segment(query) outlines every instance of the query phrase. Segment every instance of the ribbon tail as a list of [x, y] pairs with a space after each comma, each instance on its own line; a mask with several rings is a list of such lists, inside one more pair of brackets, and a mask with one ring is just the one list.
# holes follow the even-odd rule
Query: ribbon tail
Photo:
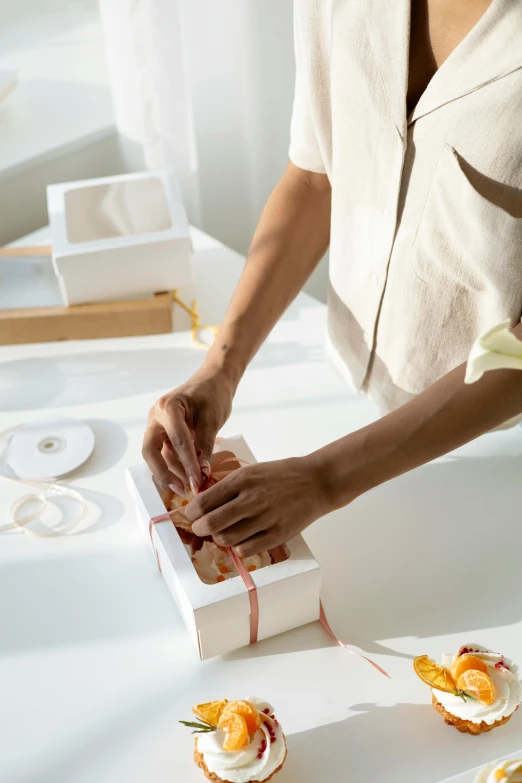
[[370, 664], [378, 671], [389, 679], [391, 679], [390, 675], [375, 662], [366, 656], [351, 649], [341, 640], [335, 635], [327, 619], [322, 602], [320, 602], [320, 621], [323, 627], [335, 642], [351, 654], [355, 655], [359, 655]]

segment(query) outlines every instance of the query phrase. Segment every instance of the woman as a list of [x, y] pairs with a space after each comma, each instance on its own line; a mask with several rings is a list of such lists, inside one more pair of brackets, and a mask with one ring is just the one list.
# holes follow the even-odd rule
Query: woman
[[188, 479], [195, 493], [207, 474], [215, 436], [229, 416], [236, 386], [258, 347], [330, 246], [328, 338], [331, 357], [356, 391], [364, 390], [379, 406], [384, 417], [306, 457], [256, 465], [238, 471], [192, 500], [186, 512], [196, 534], [213, 535], [218, 544], [234, 546], [241, 557], [281, 544], [327, 512], [347, 504], [365, 491], [454, 449], [522, 413], [522, 375], [510, 369], [488, 374], [472, 387], [464, 384], [465, 360], [477, 335], [506, 318], [522, 338], [522, 4], [516, 0], [412, 0], [347, 2], [295, 0], [296, 89], [291, 129], [290, 163], [268, 201], [255, 234], [245, 269], [217, 338], [201, 369], [184, 385], [161, 398], [151, 411], [142, 453], [158, 481], [180, 492]]

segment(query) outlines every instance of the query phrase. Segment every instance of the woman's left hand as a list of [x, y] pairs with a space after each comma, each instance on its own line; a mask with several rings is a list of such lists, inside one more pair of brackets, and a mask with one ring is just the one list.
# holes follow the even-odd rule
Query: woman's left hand
[[329, 511], [320, 471], [312, 457], [303, 457], [250, 465], [234, 471], [217, 483], [194, 498], [185, 509], [187, 519], [193, 523], [192, 530], [198, 536], [213, 536], [215, 542], [222, 546], [232, 546], [237, 554], [244, 558], [273, 548], [286, 542]]

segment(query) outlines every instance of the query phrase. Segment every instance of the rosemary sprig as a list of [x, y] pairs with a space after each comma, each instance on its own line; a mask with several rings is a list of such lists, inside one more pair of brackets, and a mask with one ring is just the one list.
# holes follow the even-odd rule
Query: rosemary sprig
[[206, 733], [216, 731], [216, 727], [214, 727], [209, 724], [200, 721], [196, 722], [191, 722], [180, 720], [179, 722], [187, 727], [195, 729], [190, 733]]
[[464, 702], [468, 699], [475, 701], [479, 700], [475, 697], [464, 691], [459, 689], [455, 691], [455, 695], [463, 699]]

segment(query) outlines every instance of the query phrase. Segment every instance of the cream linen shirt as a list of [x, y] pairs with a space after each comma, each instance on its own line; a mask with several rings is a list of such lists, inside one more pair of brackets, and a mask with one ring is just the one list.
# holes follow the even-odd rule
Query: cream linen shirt
[[291, 127], [290, 160], [300, 168], [328, 174], [332, 189], [328, 339], [332, 358], [357, 391], [364, 389], [384, 413], [400, 406], [466, 360], [474, 340], [487, 329], [504, 320], [519, 321], [522, 313], [522, 0], [494, 0], [482, 18], [436, 72], [409, 118], [406, 114], [410, 19], [409, 0], [295, 0], [296, 89]]

